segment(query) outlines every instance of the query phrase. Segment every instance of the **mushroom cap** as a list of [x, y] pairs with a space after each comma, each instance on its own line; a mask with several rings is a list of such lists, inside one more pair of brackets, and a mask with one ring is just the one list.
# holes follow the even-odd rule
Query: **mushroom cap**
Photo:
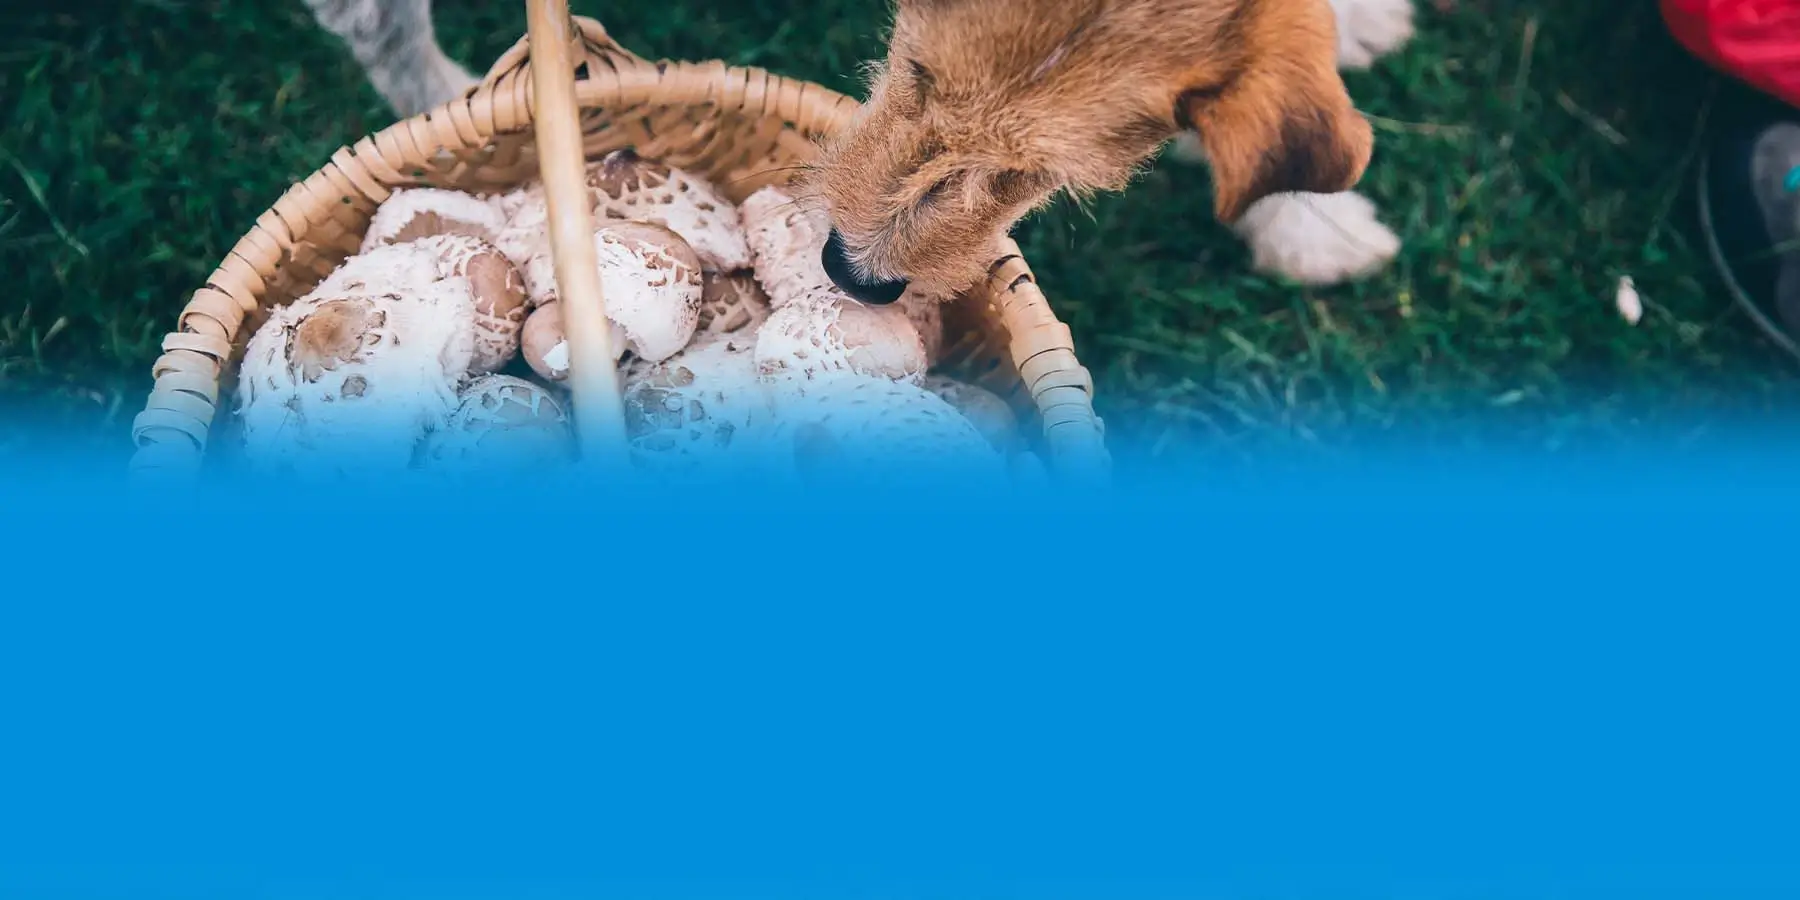
[[925, 350], [928, 368], [937, 366], [941, 360], [946, 338], [943, 306], [952, 299], [923, 293], [910, 287], [895, 305], [901, 308], [918, 332]]
[[496, 202], [506, 217], [504, 225], [495, 231], [493, 242], [520, 271], [529, 305], [534, 307], [556, 301], [556, 282], [553, 253], [549, 236], [547, 203], [542, 182], [532, 181], [498, 198]]
[[660, 162], [644, 159], [629, 148], [611, 152], [588, 167], [587, 180], [597, 219], [604, 225], [616, 221], [637, 221], [660, 225], [678, 233], [693, 249], [707, 268], [724, 272], [744, 268], [751, 262], [737, 207], [702, 179]]
[[759, 325], [768, 318], [770, 311], [768, 298], [749, 270], [726, 273], [710, 271], [703, 272], [702, 297], [696, 328], [696, 334], [724, 334]]
[[533, 310], [525, 320], [521, 335], [522, 354], [531, 370], [548, 381], [559, 382], [566, 380], [569, 373], [569, 350], [562, 323], [560, 302], [551, 302]]
[[665, 227], [639, 222], [613, 222], [596, 231], [595, 246], [600, 265], [601, 287], [607, 318], [615, 325], [614, 358], [627, 350], [653, 362], [665, 360], [686, 346], [696, 328], [703, 291], [702, 273], [696, 254], [676, 233]]
[[507, 375], [486, 375], [473, 381], [460, 392], [458, 405], [445, 422], [427, 437], [420, 460], [425, 469], [450, 474], [468, 474], [477, 471], [535, 471], [544, 465], [566, 463], [573, 459], [574, 449], [568, 415], [548, 390], [531, 382]]
[[365, 471], [388, 471], [408, 468], [420, 438], [456, 407], [456, 387], [468, 372], [474, 345], [474, 301], [464, 279], [438, 279], [435, 254], [413, 243], [386, 246], [348, 261], [313, 292], [274, 312], [249, 340], [239, 372], [238, 409], [246, 456], [254, 467], [303, 474], [345, 475]]
[[756, 277], [768, 295], [773, 308], [778, 309], [791, 302], [822, 293], [832, 295], [848, 302], [852, 299], [840, 292], [824, 270], [821, 254], [830, 232], [830, 220], [820, 211], [803, 208], [792, 195], [778, 187], [771, 186], [760, 189], [747, 198], [740, 209]]
[[701, 338], [681, 353], [658, 364], [631, 366], [623, 393], [627, 431], [635, 462], [644, 469], [667, 472], [726, 471], [754, 460], [760, 429], [768, 426], [773, 412], [768, 391], [757, 379], [752, 342], [729, 335], [714, 335]]
[[776, 309], [758, 330], [756, 355], [759, 374], [766, 378], [797, 378], [807, 381], [831, 373], [847, 372], [893, 380], [916, 380], [926, 372], [927, 362], [923, 343], [903, 311], [895, 307], [870, 307], [854, 301], [839, 301], [835, 295], [816, 293], [805, 299], [792, 301]]
[[999, 396], [981, 387], [961, 382], [939, 375], [927, 375], [920, 381], [921, 386], [947, 402], [975, 426], [997, 451], [1007, 455], [1013, 452], [1022, 444], [1018, 418], [1009, 404]]
[[462, 235], [491, 241], [505, 224], [505, 217], [496, 201], [459, 191], [430, 188], [404, 188], [394, 192], [374, 213], [364, 237], [360, 252], [366, 253], [380, 246], [403, 243], [435, 235]]
[[504, 366], [519, 350], [521, 327], [528, 312], [521, 274], [499, 249], [488, 241], [459, 235], [446, 235], [421, 239], [418, 244], [438, 253], [438, 269], [441, 277], [465, 279], [474, 303], [474, 350], [470, 371], [477, 374], [491, 373]]
[[933, 476], [985, 485], [1002, 484], [1008, 476], [1004, 459], [966, 419], [941, 398], [913, 384], [882, 379], [839, 375], [818, 381], [804, 394], [788, 391], [776, 393], [777, 413], [797, 470], [805, 477], [865, 477], [894, 474]]

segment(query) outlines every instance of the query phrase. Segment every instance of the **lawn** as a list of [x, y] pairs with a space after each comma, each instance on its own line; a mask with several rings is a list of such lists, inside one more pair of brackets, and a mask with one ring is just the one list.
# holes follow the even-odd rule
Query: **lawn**
[[[1652, 3], [1462, 1], [1422, 5], [1419, 39], [1369, 72], [1347, 76], [1353, 95], [1376, 123], [1378, 148], [1364, 187], [1408, 244], [1393, 268], [1364, 283], [1316, 291], [1251, 275], [1246, 251], [1212, 217], [1205, 171], [1164, 162], [1124, 194], [1050, 209], [1025, 222], [1017, 235], [1098, 383], [1098, 404], [1127, 459], [1199, 449], [1217, 460], [1250, 460], [1279, 449], [1334, 451], [1400, 438], [1451, 449], [1500, 441], [1553, 450], [1624, 438], [1693, 444], [1742, 424], [1791, 420], [1800, 374], [1725, 298], [1700, 249], [1689, 182], [1708, 121], [1735, 95], [1665, 38]], [[0, 264], [0, 401], [8, 418], [68, 425], [122, 460], [160, 342], [177, 312], [233, 243], [283, 191], [345, 145], [392, 120], [345, 52], [312, 24], [298, 0], [83, 2], [0, 11]], [[879, 52], [884, 3], [873, 0], [616, 0], [574, 3], [641, 54], [761, 65], [855, 94], [857, 63]], [[453, 55], [480, 69], [524, 32], [522, 3], [439, 0], [440, 32]], [[1646, 300], [1645, 318], [1633, 328], [1613, 308], [1615, 284], [1629, 274]]]

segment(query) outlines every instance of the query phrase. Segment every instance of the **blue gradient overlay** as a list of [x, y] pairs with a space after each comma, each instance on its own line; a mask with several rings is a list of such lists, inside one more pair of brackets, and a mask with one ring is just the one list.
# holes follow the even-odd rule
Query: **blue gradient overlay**
[[126, 490], [121, 466], [16, 458], [0, 478], [7, 584], [0, 605], [0, 898], [925, 898], [1800, 898], [1796, 479], [1782, 449], [1763, 443], [1701, 457], [1643, 452], [1544, 457], [1384, 453], [1223, 477], [1182, 465], [1128, 472], [1111, 494], [942, 494], [896, 485], [795, 495], [745, 487], [691, 493], [574, 485], [408, 490], [294, 488], [213, 480], [195, 493]]

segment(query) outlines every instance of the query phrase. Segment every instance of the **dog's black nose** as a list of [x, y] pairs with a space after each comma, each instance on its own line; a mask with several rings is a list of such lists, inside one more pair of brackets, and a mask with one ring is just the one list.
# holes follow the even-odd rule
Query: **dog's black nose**
[[823, 268], [834, 283], [843, 291], [858, 301], [873, 305], [884, 305], [893, 303], [901, 297], [908, 284], [905, 280], [865, 282], [856, 275], [849, 259], [847, 249], [841, 235], [833, 228], [822, 252]]

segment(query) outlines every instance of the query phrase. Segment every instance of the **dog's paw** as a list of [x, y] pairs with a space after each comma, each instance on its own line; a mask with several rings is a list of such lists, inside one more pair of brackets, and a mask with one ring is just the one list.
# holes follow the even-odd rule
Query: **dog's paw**
[[1338, 64], [1341, 69], [1367, 69], [1378, 58], [1397, 49], [1414, 35], [1414, 8], [1412, 0], [1331, 0], [1336, 17], [1338, 44]]
[[1378, 220], [1374, 203], [1355, 192], [1329, 194], [1295, 193], [1269, 196], [1252, 205], [1235, 227], [1251, 249], [1255, 269], [1309, 285], [1326, 285], [1368, 276], [1383, 267], [1396, 256], [1402, 243], [1397, 235]]

